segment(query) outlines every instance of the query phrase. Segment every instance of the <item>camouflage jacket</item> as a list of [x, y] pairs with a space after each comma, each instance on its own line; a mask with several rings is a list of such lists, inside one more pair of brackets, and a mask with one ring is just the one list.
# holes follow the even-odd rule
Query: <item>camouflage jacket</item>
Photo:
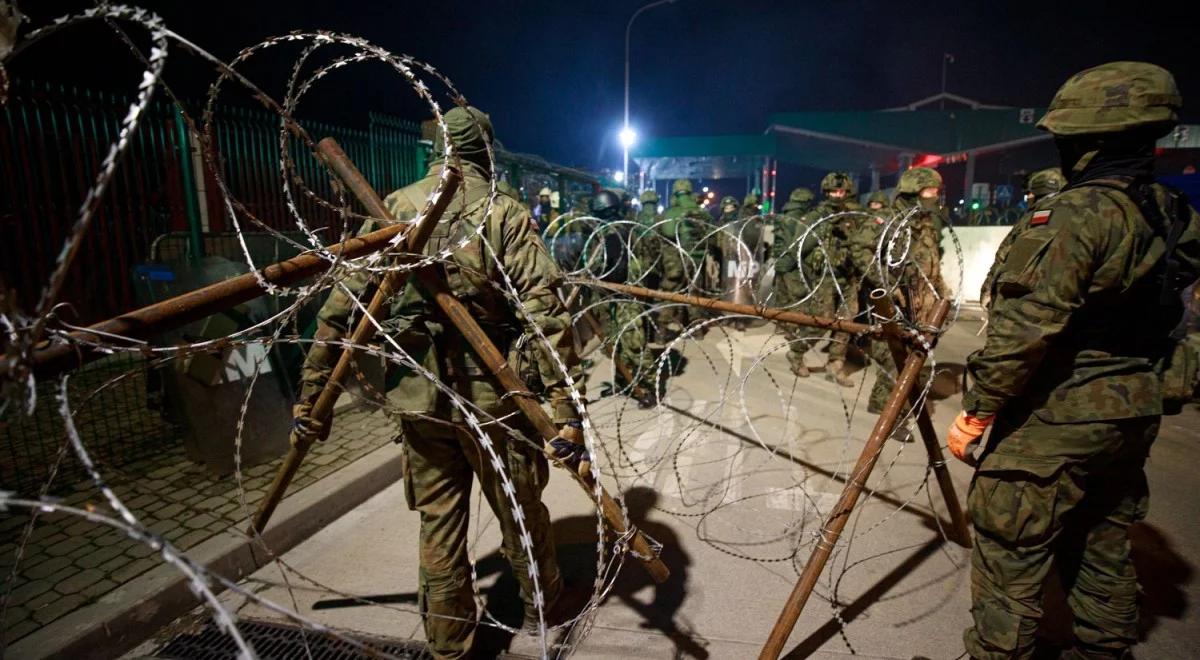
[[686, 250], [691, 250], [704, 233], [708, 232], [708, 227], [713, 221], [711, 215], [693, 201], [685, 197], [681, 202], [677, 202], [663, 212], [661, 217], [662, 223], [658, 225], [657, 229], [660, 235], [671, 241], [678, 241], [681, 247]]
[[785, 214], [778, 216], [773, 239], [772, 254], [776, 255], [777, 260], [775, 265], [776, 273], [785, 274], [797, 270], [798, 266], [797, 257], [798, 253], [805, 269], [805, 277], [819, 277], [827, 259], [837, 259], [839, 252], [833, 236], [837, 220], [821, 220], [844, 210], [840, 207], [824, 201], [798, 219], [793, 215]]
[[[502, 291], [508, 287], [483, 242], [490, 244], [531, 318], [575, 375], [579, 366], [570, 316], [557, 291], [562, 275], [542, 244], [529, 213], [520, 203], [504, 195], [495, 195], [489, 216], [485, 217], [489, 183], [483, 172], [464, 162], [464, 190], [455, 196], [426, 246], [424, 254], [434, 254], [470, 235], [475, 235], [464, 247], [455, 250], [441, 268], [455, 297], [462, 302], [532, 390], [546, 393], [556, 424], [578, 418], [562, 374]], [[391, 299], [382, 325], [387, 334], [419, 363], [489, 415], [508, 414], [516, 409], [478, 358], [429, 297], [409, 278], [402, 293]], [[403, 412], [459, 421], [462, 413], [451, 407], [447, 396], [410, 368], [402, 367], [398, 387], [388, 396]], [[358, 314], [352, 301], [340, 287], [335, 287], [318, 314], [317, 339], [329, 341], [347, 335], [349, 319]], [[436, 162], [424, 179], [390, 194], [384, 202], [399, 221], [414, 219], [437, 184], [440, 167]], [[315, 398], [337, 359], [338, 349], [315, 344], [308, 354], [302, 374], [302, 399]], [[367, 276], [358, 271], [343, 282], [360, 300], [370, 287]], [[369, 221], [360, 231], [364, 233], [375, 229]], [[484, 231], [475, 234], [484, 221]]]
[[[1161, 285], [1157, 276], [1165, 249], [1165, 228], [1152, 226], [1125, 193], [1093, 184], [1069, 189], [1036, 205], [1015, 227], [996, 264], [986, 345], [967, 361], [974, 385], [964, 396], [964, 410], [984, 417], [1011, 407], [1028, 410], [1048, 423], [1073, 423], [1159, 415], [1162, 411], [1161, 383], [1155, 369], [1172, 346], [1168, 334], [1181, 317], [1183, 307], [1160, 303]], [[1200, 273], [1200, 216], [1189, 209], [1190, 220], [1175, 252], [1186, 273]], [[1164, 208], [1165, 188], [1153, 186], [1160, 208]]]

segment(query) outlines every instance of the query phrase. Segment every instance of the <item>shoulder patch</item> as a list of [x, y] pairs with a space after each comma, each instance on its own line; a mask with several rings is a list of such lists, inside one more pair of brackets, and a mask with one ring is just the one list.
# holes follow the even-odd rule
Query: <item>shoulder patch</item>
[[1042, 210], [1034, 213], [1031, 218], [1030, 222], [1030, 226], [1038, 226], [1047, 224], [1051, 218], [1052, 210]]

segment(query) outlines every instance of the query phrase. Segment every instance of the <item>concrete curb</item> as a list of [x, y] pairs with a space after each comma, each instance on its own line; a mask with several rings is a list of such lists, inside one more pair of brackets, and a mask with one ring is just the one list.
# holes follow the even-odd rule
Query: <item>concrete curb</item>
[[[172, 567], [163, 564], [111, 591], [95, 603], [80, 609], [34, 632], [8, 647], [6, 657], [16, 660], [54, 658], [115, 659], [151, 636], [161, 627], [196, 607], [200, 603], [188, 588], [187, 580]], [[344, 468], [283, 500], [263, 536], [273, 553], [282, 554], [347, 512], [401, 478], [400, 452], [396, 446], [389, 444], [370, 453]], [[248, 540], [233, 532], [223, 532], [187, 552], [190, 557], [210, 570], [232, 580], [240, 579], [268, 563], [270, 559]]]

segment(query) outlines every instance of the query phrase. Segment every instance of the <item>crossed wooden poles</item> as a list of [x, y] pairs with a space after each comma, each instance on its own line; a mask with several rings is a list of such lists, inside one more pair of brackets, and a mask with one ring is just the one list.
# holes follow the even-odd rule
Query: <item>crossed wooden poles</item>
[[815, 547], [759, 655], [759, 660], [774, 660], [779, 657], [874, 468], [886, 440], [893, 432], [906, 406], [915, 406], [917, 426], [950, 516], [950, 539], [967, 548], [971, 543], [967, 523], [942, 453], [940, 442], [917, 386], [930, 350], [937, 344], [937, 334], [947, 318], [950, 306], [949, 300], [942, 300], [935, 306], [927, 323], [934, 330], [913, 338], [905, 338], [897, 321], [891, 295], [882, 290], [873, 291], [870, 297], [876, 316], [886, 321], [881, 325], [871, 325], [840, 319], [816, 316], [788, 310], [728, 302], [686, 294], [653, 290], [635, 286], [598, 281], [593, 285], [640, 298], [687, 304], [711, 310], [758, 316], [765, 319], [863, 335], [887, 342], [899, 374], [887, 401], [868, 438], [837, 502], [825, 520]]

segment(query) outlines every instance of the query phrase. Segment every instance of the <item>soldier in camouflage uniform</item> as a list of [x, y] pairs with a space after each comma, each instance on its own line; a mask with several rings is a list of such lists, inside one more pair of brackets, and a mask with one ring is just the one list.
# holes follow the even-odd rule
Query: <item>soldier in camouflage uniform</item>
[[642, 204], [641, 210], [637, 213], [637, 220], [642, 226], [647, 227], [651, 226], [657, 221], [658, 215], [657, 207], [659, 200], [658, 193], [651, 188], [642, 192], [639, 198]]
[[758, 194], [753, 191], [744, 196], [741, 208], [738, 214], [739, 219], [761, 215], [761, 200]]
[[[875, 228], [891, 227], [893, 231], [910, 231], [911, 237], [908, 258], [898, 271], [889, 273], [897, 285], [894, 303], [910, 321], [920, 322], [931, 312], [938, 300], [948, 295], [941, 273], [940, 234], [944, 213], [939, 200], [942, 178], [934, 169], [919, 167], [904, 171], [899, 179], [896, 196], [891, 207], [890, 225], [875, 225]], [[882, 412], [892, 388], [897, 371], [885, 342], [872, 340], [867, 353], [877, 368], [877, 378], [868, 399], [868, 412], [875, 414]], [[903, 244], [902, 236], [897, 242]]]
[[[606, 341], [613, 343], [612, 359], [616, 362], [617, 381], [614, 390], [629, 388], [629, 394], [638, 401], [639, 407], [648, 408], [654, 406], [656, 373], [654, 369], [654, 357], [647, 344], [648, 319], [643, 313], [647, 307], [638, 300], [618, 299], [596, 314], [604, 318]], [[599, 244], [593, 249], [602, 249], [607, 253], [607, 257], [592, 259], [599, 264], [603, 264], [603, 268], [597, 268], [595, 274], [603, 279], [615, 282], [638, 281], [641, 276], [641, 260], [636, 251], [629, 253], [628, 229], [610, 230], [604, 232], [603, 248]], [[619, 221], [621, 213], [616, 194], [605, 189], [592, 199], [591, 214], [603, 223]], [[626, 374], [632, 375], [632, 383], [628, 382]]]
[[1069, 184], [1060, 193], [1043, 200], [1021, 219], [993, 284], [992, 318], [984, 347], [967, 361], [973, 382], [949, 436], [949, 448], [959, 458], [972, 462], [971, 449], [989, 426], [993, 428], [968, 494], [968, 508], [977, 534], [972, 560], [972, 627], [964, 633], [968, 653], [978, 659], [1030, 657], [1041, 612], [1043, 582], [1053, 561], [1062, 577], [1074, 615], [1075, 644], [1069, 658], [1126, 658], [1137, 637], [1138, 585], [1130, 557], [1129, 526], [1147, 515], [1148, 491], [1143, 467], [1163, 414], [1166, 379], [1158, 372], [1175, 347], [1170, 334], [1183, 314], [1179, 293], [1200, 274], [1200, 215], [1180, 202], [1176, 192], [1153, 182], [1154, 144], [1175, 125], [1181, 100], [1172, 75], [1157, 65], [1118, 61], [1088, 69], [1068, 79], [1037, 126], [1054, 134]]
[[802, 217], [812, 209], [814, 198], [812, 191], [804, 187], [800, 187], [791, 191], [787, 202], [780, 211], [785, 214], [798, 218]]
[[[834, 291], [835, 315], [843, 317], [856, 317], [859, 313], [859, 287], [861, 279], [851, 255], [851, 245], [861, 226], [867, 219], [866, 215], [853, 213], [841, 216], [835, 221], [832, 234], [832, 249], [831, 253], [832, 269], [838, 288]], [[855, 384], [845, 371], [845, 361], [850, 337], [849, 333], [834, 333], [829, 348], [829, 360], [826, 366], [826, 379], [848, 388]], [[845, 173], [832, 173], [828, 176], [838, 175], [839, 184], [845, 187], [845, 211], [863, 211], [855, 199], [855, 187], [853, 180]]]
[[[665, 291], [684, 292], [690, 287], [691, 280], [700, 264], [704, 253], [696, 254], [699, 240], [713, 219], [695, 202], [691, 180], [679, 179], [672, 184], [672, 204], [662, 215], [662, 223], [656, 228], [659, 240], [658, 261], [658, 288]], [[682, 306], [671, 305], [658, 312], [657, 327], [660, 341], [669, 342], [679, 335], [688, 321], [688, 310]]]
[[[477, 617], [467, 553], [472, 477], [477, 478], [503, 533], [503, 550], [519, 582], [528, 620], [537, 621], [533, 581], [518, 519], [530, 537], [538, 582], [548, 609], [560, 595], [562, 587], [548, 513], [540, 498], [549, 473], [542, 449], [510, 435], [490, 419], [504, 417], [528, 439], [538, 437], [451, 324], [410, 278], [402, 292], [390, 300], [380, 321], [391, 339], [482, 413], [486, 431], [510, 479], [520, 511], [513, 511], [506, 488], [450, 398], [412, 369], [402, 368], [398, 387], [387, 395], [400, 426], [405, 494], [410, 508], [421, 512], [419, 602], [430, 647], [438, 659], [469, 656]], [[450, 288], [534, 390], [545, 393], [565, 439], [582, 442], [578, 416], [565, 382], [542, 343], [531, 338], [522, 320], [501, 292], [503, 280], [483, 243], [487, 242], [498, 257], [532, 318], [570, 369], [578, 369], [570, 318], [556, 290], [562, 276], [538, 237], [531, 216], [519, 202], [504, 195], [493, 196], [489, 213], [485, 215], [491, 175], [485, 147], [493, 139], [490, 119], [476, 108], [455, 108], [445, 114], [446, 128], [465, 179], [424, 251], [433, 255], [484, 225], [483, 231], [442, 265]], [[301, 395], [296, 411], [296, 434], [320, 435], [326, 431], [308, 415], [340, 353], [335, 346], [321, 344], [311, 347], [303, 369]], [[411, 220], [425, 207], [445, 164], [441, 157], [433, 162], [425, 179], [390, 194], [384, 202], [399, 220]], [[317, 339], [329, 343], [347, 335], [355, 303], [336, 286], [318, 315]], [[373, 288], [361, 270], [343, 281], [351, 293], [361, 298]], [[369, 220], [361, 231], [376, 229]]]
[[[789, 212], [777, 217], [772, 252], [776, 256], [775, 269], [776, 295], [774, 306], [795, 308], [799, 311], [818, 316], [833, 316], [836, 308], [834, 285], [830, 268], [842, 257], [833, 235], [837, 221], [828, 217], [844, 212], [849, 179], [846, 174], [833, 172], [822, 180], [823, 199], [819, 205], [798, 219]], [[804, 361], [804, 356], [811, 345], [811, 340], [822, 335], [824, 330], [791, 324], [783, 324], [783, 331], [790, 343], [788, 357], [793, 373], [800, 377], [808, 377], [810, 372]]]
[[764, 259], [769, 260], [775, 256], [773, 252], [774, 236], [779, 223], [777, 219], [780, 214], [789, 216], [798, 220], [812, 209], [814, 198], [812, 191], [804, 187], [794, 189], [790, 194], [788, 200], [779, 211], [772, 210], [772, 221], [765, 224], [765, 233], [764, 240], [766, 244]]

